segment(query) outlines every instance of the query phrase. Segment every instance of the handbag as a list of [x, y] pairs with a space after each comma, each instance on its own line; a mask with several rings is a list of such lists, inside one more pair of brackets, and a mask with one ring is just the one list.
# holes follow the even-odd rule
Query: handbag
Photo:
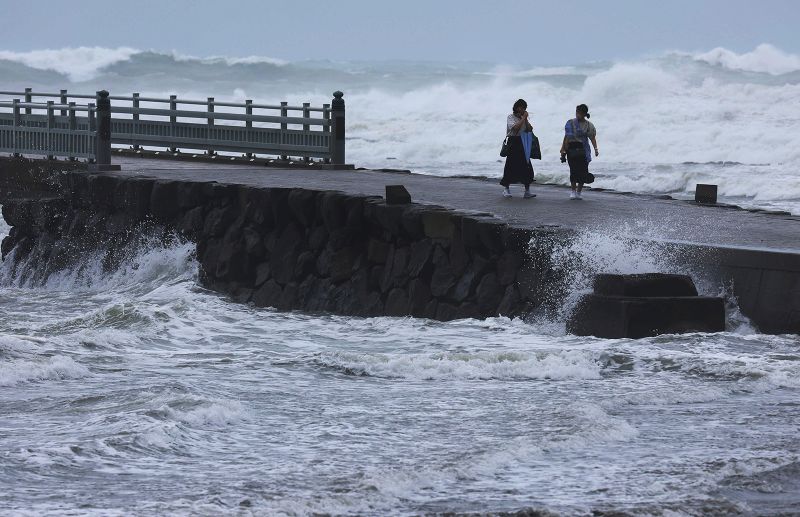
[[538, 137], [532, 133], [532, 140], [530, 158], [535, 159], [541, 160], [542, 156], [540, 144]]
[[585, 184], [590, 184], [594, 182], [595, 181], [595, 177], [592, 173], [588, 172], [587, 171], [584, 181]]
[[500, 153], [501, 158], [502, 157], [507, 157], [509, 149], [508, 138], [507, 136], [503, 141]]

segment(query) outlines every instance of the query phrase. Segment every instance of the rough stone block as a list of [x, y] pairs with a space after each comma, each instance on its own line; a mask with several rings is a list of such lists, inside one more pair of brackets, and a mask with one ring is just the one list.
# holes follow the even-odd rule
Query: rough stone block
[[698, 292], [691, 278], [687, 275], [655, 273], [645, 274], [600, 274], [595, 277], [593, 286], [595, 294], [609, 296], [646, 297], [676, 297], [697, 296]]
[[253, 293], [251, 300], [253, 304], [259, 307], [276, 307], [280, 302], [283, 292], [282, 287], [274, 280], [269, 280]]
[[405, 289], [399, 288], [394, 288], [388, 294], [385, 306], [385, 311], [387, 316], [404, 316], [409, 314], [409, 303], [408, 294]]
[[297, 260], [294, 277], [301, 280], [306, 278], [309, 275], [315, 272], [317, 255], [310, 251], [305, 251], [300, 254]]
[[317, 214], [321, 221], [329, 231], [343, 227], [346, 221], [345, 203], [344, 194], [337, 192], [324, 192], [317, 197], [318, 202]]
[[178, 183], [177, 190], [177, 202], [180, 208], [185, 210], [203, 205], [205, 200], [204, 191], [204, 187], [202, 183], [182, 181]]
[[424, 276], [424, 272], [431, 263], [431, 259], [434, 246], [432, 241], [429, 239], [424, 239], [412, 243], [410, 247], [410, 256], [408, 262], [407, 270], [409, 277], [413, 278], [422, 275]]
[[211, 209], [206, 216], [203, 228], [204, 237], [218, 237], [224, 234], [236, 217], [235, 211], [229, 206], [227, 207]]
[[320, 225], [315, 227], [308, 232], [308, 246], [310, 250], [318, 251], [322, 249], [326, 246], [328, 239], [329, 234], [327, 230], [324, 226]]
[[346, 247], [333, 252], [331, 259], [330, 276], [331, 281], [336, 284], [349, 280], [353, 274], [358, 264], [359, 254], [354, 248]]
[[423, 209], [417, 206], [412, 205], [405, 208], [402, 213], [401, 220], [401, 227], [404, 234], [413, 241], [422, 239], [425, 235], [422, 220], [422, 215]]
[[172, 221], [180, 213], [180, 208], [178, 203], [177, 188], [178, 183], [174, 181], [157, 181], [153, 183], [150, 201], [150, 211], [152, 216], [158, 221], [168, 223]]
[[428, 238], [450, 240], [453, 238], [455, 230], [455, 224], [453, 215], [450, 211], [440, 210], [425, 211], [422, 215], [422, 220], [425, 234]]
[[497, 276], [493, 273], [487, 273], [480, 281], [476, 289], [476, 296], [479, 310], [483, 314], [492, 315], [496, 314], [497, 308], [504, 293], [504, 289], [497, 280]]
[[371, 262], [377, 264], [385, 264], [390, 250], [390, 245], [382, 240], [374, 239], [370, 239], [367, 248], [367, 259]]
[[294, 218], [301, 223], [304, 227], [308, 228], [312, 226], [315, 219], [316, 207], [316, 192], [303, 189], [293, 189], [288, 196], [287, 202]]
[[498, 258], [496, 265], [496, 270], [498, 282], [502, 285], [506, 286], [514, 282], [517, 274], [523, 263], [523, 257], [521, 253], [516, 251], [507, 251]]
[[410, 314], [416, 317], [422, 317], [426, 316], [426, 308], [431, 300], [431, 293], [429, 285], [424, 280], [418, 279], [414, 279], [409, 284], [409, 310]]

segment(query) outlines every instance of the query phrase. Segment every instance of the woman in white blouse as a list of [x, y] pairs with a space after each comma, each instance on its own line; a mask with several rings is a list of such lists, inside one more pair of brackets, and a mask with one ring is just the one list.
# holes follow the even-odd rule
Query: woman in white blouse
[[530, 139], [526, 150], [523, 138], [532, 132], [532, 126], [529, 120], [526, 101], [519, 99], [513, 104], [513, 111], [507, 118], [506, 134], [508, 141], [507, 153], [503, 177], [499, 183], [504, 187], [503, 197], [512, 197], [509, 186], [513, 184], [523, 184], [525, 188], [523, 197], [527, 199], [536, 196], [530, 192], [530, 185], [533, 181], [534, 173], [530, 158]]

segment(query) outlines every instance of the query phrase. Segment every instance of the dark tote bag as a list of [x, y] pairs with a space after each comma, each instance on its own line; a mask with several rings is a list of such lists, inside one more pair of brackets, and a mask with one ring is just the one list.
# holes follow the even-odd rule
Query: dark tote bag
[[507, 157], [509, 148], [508, 140], [507, 136], [503, 141], [500, 153], [501, 158], [502, 157]]
[[540, 160], [542, 159], [542, 156], [540, 144], [538, 137], [532, 133], [532, 141], [530, 158]]

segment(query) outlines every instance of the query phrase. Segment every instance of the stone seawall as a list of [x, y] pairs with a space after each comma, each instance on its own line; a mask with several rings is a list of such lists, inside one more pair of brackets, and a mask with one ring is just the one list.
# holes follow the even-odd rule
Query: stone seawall
[[60, 187], [49, 196], [6, 200], [2, 214], [12, 230], [1, 246], [4, 259], [14, 250], [14, 260], [43, 275], [67, 266], [89, 250], [105, 250], [109, 267], [142, 232], [158, 232], [162, 239], [177, 234], [196, 243], [201, 283], [238, 301], [285, 310], [326, 311], [344, 315], [410, 315], [444, 320], [526, 314], [542, 303], [544, 284], [551, 274], [547, 253], [530, 252], [529, 243], [536, 232], [552, 235], [553, 229], [530, 230], [511, 227], [488, 215], [462, 213], [433, 206], [386, 204], [382, 198], [347, 195], [340, 192], [285, 188], [259, 188], [230, 184], [156, 180], [143, 177], [65, 172], [57, 174]]
[[[476, 189], [484, 199], [481, 182], [409, 175], [403, 177], [373, 173], [272, 171], [262, 174], [221, 168], [210, 171], [151, 170], [146, 177], [130, 172], [88, 173], [75, 170], [72, 164], [0, 159], [0, 203], [11, 232], [2, 244], [2, 256], [25, 267], [25, 274], [35, 282], [82, 259], [90, 251], [102, 253], [109, 269], [133, 251], [144, 236], [165, 240], [186, 238], [196, 244], [201, 283], [238, 301], [286, 309], [331, 312], [346, 315], [413, 315], [445, 320], [464, 317], [517, 316], [543, 309], [563, 320], [561, 299], [569, 293], [564, 264], [553, 264], [553, 248], [563, 247], [585, 223], [571, 220], [584, 213], [548, 200], [544, 186], [531, 210], [539, 209], [537, 218], [509, 217], [508, 208], [498, 207], [512, 226], [489, 214], [454, 210], [427, 204], [392, 205], [371, 194], [400, 179], [419, 193], [424, 187]], [[653, 250], [678, 269], [689, 272], [706, 286], [706, 294], [716, 295], [723, 286], [762, 333], [800, 333], [800, 250], [796, 249], [797, 221], [661, 201], [635, 201], [636, 206], [672, 213], [672, 219], [727, 220], [732, 227], [763, 231], [770, 244], [759, 246], [725, 246], [724, 241], [742, 242], [735, 235], [717, 239], [716, 246], [701, 242], [659, 243]], [[590, 213], [602, 221], [617, 210], [631, 211], [614, 196], [597, 197]], [[475, 199], [454, 196], [451, 207], [476, 205]], [[353, 188], [353, 181], [378, 183], [379, 189]], [[337, 186], [349, 192], [316, 189], [320, 184]], [[573, 267], [594, 267], [578, 258]], [[640, 239], [646, 248], [654, 244], [648, 239]], [[229, 176], [229, 184], [214, 181]]]

